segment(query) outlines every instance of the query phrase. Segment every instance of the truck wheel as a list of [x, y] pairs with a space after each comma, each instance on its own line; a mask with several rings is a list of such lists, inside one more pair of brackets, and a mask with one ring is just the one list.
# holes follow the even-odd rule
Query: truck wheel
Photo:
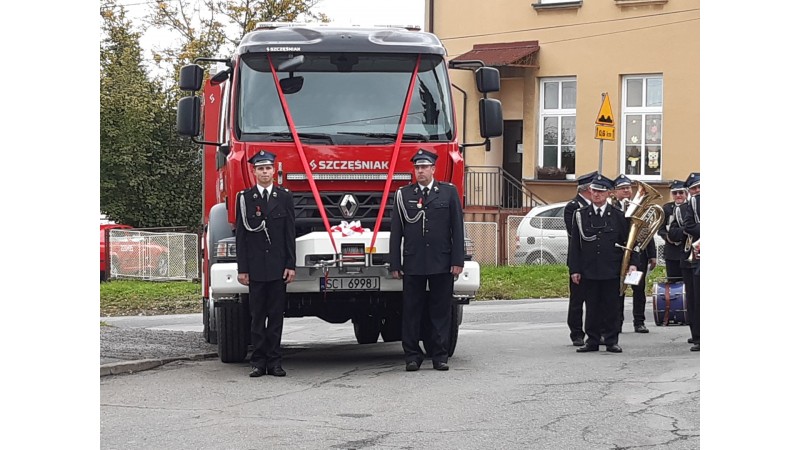
[[223, 303], [215, 307], [218, 351], [220, 360], [225, 363], [234, 363], [243, 362], [247, 354], [247, 336], [250, 330], [249, 317], [249, 313], [241, 303]]
[[380, 332], [383, 342], [393, 342], [402, 340], [402, 321], [400, 315], [389, 315], [383, 319]]
[[448, 356], [452, 357], [454, 353], [456, 347], [458, 335], [459, 327], [462, 321], [463, 315], [463, 305], [459, 304], [453, 304], [451, 307], [451, 324], [449, 340], [449, 345]]
[[209, 308], [209, 303], [207, 297], [202, 300], [203, 304], [202, 306], [203, 314], [203, 334], [204, 340], [208, 343], [213, 344], [217, 344], [217, 334], [215, 330], [212, 330], [212, 321], [214, 321], [216, 315], [212, 316], [211, 312]]
[[380, 318], [368, 316], [358, 318], [354, 318], [353, 322], [354, 331], [358, 344], [368, 344], [377, 342], [381, 329], [381, 323]]

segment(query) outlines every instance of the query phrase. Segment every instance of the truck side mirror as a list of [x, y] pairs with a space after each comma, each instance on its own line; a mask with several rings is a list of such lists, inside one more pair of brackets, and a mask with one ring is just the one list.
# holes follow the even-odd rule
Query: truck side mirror
[[204, 75], [204, 71], [198, 64], [191, 64], [182, 67], [180, 71], [179, 86], [181, 90], [190, 91], [199, 91], [202, 85]]
[[181, 98], [178, 102], [177, 109], [177, 133], [184, 136], [197, 137], [200, 133], [200, 114], [201, 112], [200, 97], [194, 96]]
[[498, 69], [490, 67], [481, 67], [476, 70], [476, 82], [478, 91], [482, 93], [497, 92], [500, 90], [500, 75]]
[[502, 136], [503, 130], [503, 125], [502, 106], [500, 100], [484, 98], [479, 100], [479, 112], [480, 134], [482, 138], [488, 138]]

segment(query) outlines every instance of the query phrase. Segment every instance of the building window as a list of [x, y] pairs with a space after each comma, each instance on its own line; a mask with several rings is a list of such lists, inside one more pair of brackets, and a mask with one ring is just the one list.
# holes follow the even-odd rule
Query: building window
[[662, 169], [662, 128], [663, 106], [663, 75], [638, 75], [623, 77], [623, 107], [621, 125], [624, 138], [622, 145], [624, 173], [643, 179], [661, 179]]
[[539, 166], [545, 168], [558, 168], [564, 170], [569, 175], [575, 175], [576, 121], [576, 96], [577, 82], [575, 78], [547, 78], [540, 81], [540, 89], [539, 138], [538, 148]]

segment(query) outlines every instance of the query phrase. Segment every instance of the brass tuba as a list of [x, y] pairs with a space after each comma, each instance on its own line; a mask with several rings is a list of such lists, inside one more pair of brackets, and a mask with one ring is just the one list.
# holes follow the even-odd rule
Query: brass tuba
[[638, 181], [638, 187], [625, 212], [625, 217], [630, 220], [630, 229], [626, 244], [623, 248], [624, 252], [620, 273], [620, 295], [624, 294], [625, 290], [624, 278], [627, 272], [632, 252], [644, 249], [657, 232], [664, 220], [665, 215], [661, 206], [655, 202], [662, 198], [661, 194], [648, 184]]

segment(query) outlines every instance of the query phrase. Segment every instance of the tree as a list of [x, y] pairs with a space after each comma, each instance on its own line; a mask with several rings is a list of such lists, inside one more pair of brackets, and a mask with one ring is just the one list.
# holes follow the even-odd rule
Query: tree
[[100, 79], [100, 150], [101, 178], [100, 208], [111, 219], [137, 227], [194, 226], [199, 225], [201, 210], [200, 165], [197, 151], [177, 139], [174, 130], [174, 112], [169, 105], [174, 104], [156, 81], [151, 80], [143, 63], [142, 50], [139, 43], [140, 33], [135, 31], [123, 8], [116, 4], [115, 0], [106, 0], [101, 8], [103, 38], [100, 47], [101, 70]]

